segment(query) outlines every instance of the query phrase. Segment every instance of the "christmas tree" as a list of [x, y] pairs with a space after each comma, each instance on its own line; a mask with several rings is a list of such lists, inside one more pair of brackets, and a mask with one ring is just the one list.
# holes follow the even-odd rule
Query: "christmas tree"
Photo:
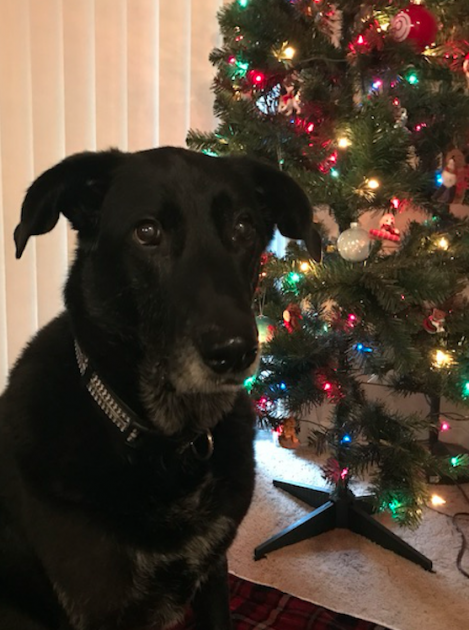
[[[400, 524], [416, 526], [429, 499], [428, 480], [430, 475], [457, 477], [467, 470], [468, 456], [462, 453], [445, 454], [439, 446], [439, 431], [449, 428], [449, 420], [441, 416], [441, 399], [469, 405], [469, 306], [463, 292], [469, 267], [469, 223], [463, 209], [455, 214], [453, 204], [463, 204], [468, 185], [469, 97], [469, 42], [463, 38], [469, 30], [469, 11], [464, 0], [431, 0], [427, 2], [340, 0], [236, 0], [218, 13], [224, 46], [212, 52], [211, 61], [218, 68], [213, 90], [219, 124], [215, 132], [190, 131], [188, 145], [213, 155], [244, 153], [269, 161], [292, 176], [308, 194], [323, 233], [324, 259], [315, 265], [298, 243], [290, 243], [282, 259], [270, 254], [264, 258], [257, 301], [259, 327], [265, 348], [258, 376], [248, 384], [262, 422], [281, 430], [284, 437], [296, 443], [290, 424], [306, 421], [312, 407], [330, 402], [330, 426], [313, 428], [309, 440], [331, 454], [322, 472], [334, 488], [330, 496], [350, 501], [350, 482], [368, 473], [373, 510], [389, 510]], [[399, 413], [368, 394], [373, 382], [398, 395], [425, 394], [429, 411], [419, 414]], [[308, 495], [312, 505], [325, 503], [319, 497]], [[303, 499], [307, 491], [288, 489]], [[363, 503], [357, 512], [367, 512]]]

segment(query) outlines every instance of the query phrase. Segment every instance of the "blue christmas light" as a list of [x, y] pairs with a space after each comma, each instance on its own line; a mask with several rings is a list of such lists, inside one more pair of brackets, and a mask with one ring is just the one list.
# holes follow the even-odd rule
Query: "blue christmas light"
[[279, 386], [281, 390], [285, 391], [287, 388], [286, 384], [283, 381]]
[[436, 173], [436, 182], [440, 187], [443, 183], [443, 179], [441, 170]]
[[343, 436], [341, 440], [341, 444], [346, 444], [351, 442], [352, 440], [351, 436], [348, 434], [347, 434]]
[[374, 350], [370, 347], [364, 346], [365, 345], [361, 343], [357, 343], [355, 347], [358, 352], [363, 353], [372, 353], [373, 351]]

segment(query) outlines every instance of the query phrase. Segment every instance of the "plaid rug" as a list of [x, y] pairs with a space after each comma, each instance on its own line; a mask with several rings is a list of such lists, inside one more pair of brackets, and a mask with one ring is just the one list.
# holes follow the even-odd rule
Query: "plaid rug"
[[[277, 590], [273, 588], [253, 583], [234, 576], [230, 574], [231, 610], [235, 630], [387, 630], [370, 622], [351, 617], [347, 615], [333, 612]], [[179, 626], [173, 630], [194, 630], [192, 618], [189, 614], [185, 625]]]

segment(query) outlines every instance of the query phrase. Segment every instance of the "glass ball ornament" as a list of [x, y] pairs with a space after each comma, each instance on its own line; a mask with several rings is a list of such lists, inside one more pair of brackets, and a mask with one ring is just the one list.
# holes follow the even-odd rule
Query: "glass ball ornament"
[[407, 41], [411, 42], [417, 52], [423, 52], [426, 47], [434, 43], [438, 30], [438, 23], [434, 15], [427, 9], [423, 5], [411, 3], [394, 17], [391, 23], [391, 31], [395, 40], [399, 42]]
[[367, 259], [369, 255], [371, 246], [371, 240], [367, 231], [360, 227], [358, 223], [355, 222], [351, 224], [350, 228], [341, 233], [337, 241], [337, 248], [342, 258], [351, 262], [361, 262]]
[[274, 321], [267, 317], [263, 315], [256, 316], [256, 323], [258, 331], [259, 339], [259, 343], [262, 344], [267, 343], [273, 338], [275, 330], [275, 325]]

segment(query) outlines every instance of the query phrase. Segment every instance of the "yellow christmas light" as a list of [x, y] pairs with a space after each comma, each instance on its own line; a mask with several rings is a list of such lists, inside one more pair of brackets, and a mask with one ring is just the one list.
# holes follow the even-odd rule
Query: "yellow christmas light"
[[283, 58], [291, 60], [295, 56], [296, 52], [296, 51], [292, 46], [288, 46], [283, 52]]
[[435, 351], [433, 363], [434, 367], [441, 368], [450, 366], [453, 362], [452, 355], [440, 349]]
[[373, 178], [367, 181], [367, 187], [370, 189], [375, 190], [379, 188], [380, 187], [380, 183], [377, 179]]
[[446, 504], [446, 500], [441, 497], [438, 495], [434, 494], [431, 498], [431, 502], [433, 506], [441, 506], [445, 504]]
[[446, 251], [449, 247], [449, 242], [444, 236], [437, 241], [437, 246], [441, 249]]
[[276, 56], [279, 60], [287, 60], [289, 61], [293, 59], [296, 54], [296, 49], [292, 46], [287, 43], [289, 42], [285, 42], [280, 50], [274, 51]]
[[350, 140], [349, 139], [345, 137], [341, 137], [338, 141], [338, 144], [339, 148], [348, 148], [351, 144]]
[[310, 268], [309, 263], [305, 262], [302, 262], [300, 265], [300, 270], [304, 272], [308, 271]]

